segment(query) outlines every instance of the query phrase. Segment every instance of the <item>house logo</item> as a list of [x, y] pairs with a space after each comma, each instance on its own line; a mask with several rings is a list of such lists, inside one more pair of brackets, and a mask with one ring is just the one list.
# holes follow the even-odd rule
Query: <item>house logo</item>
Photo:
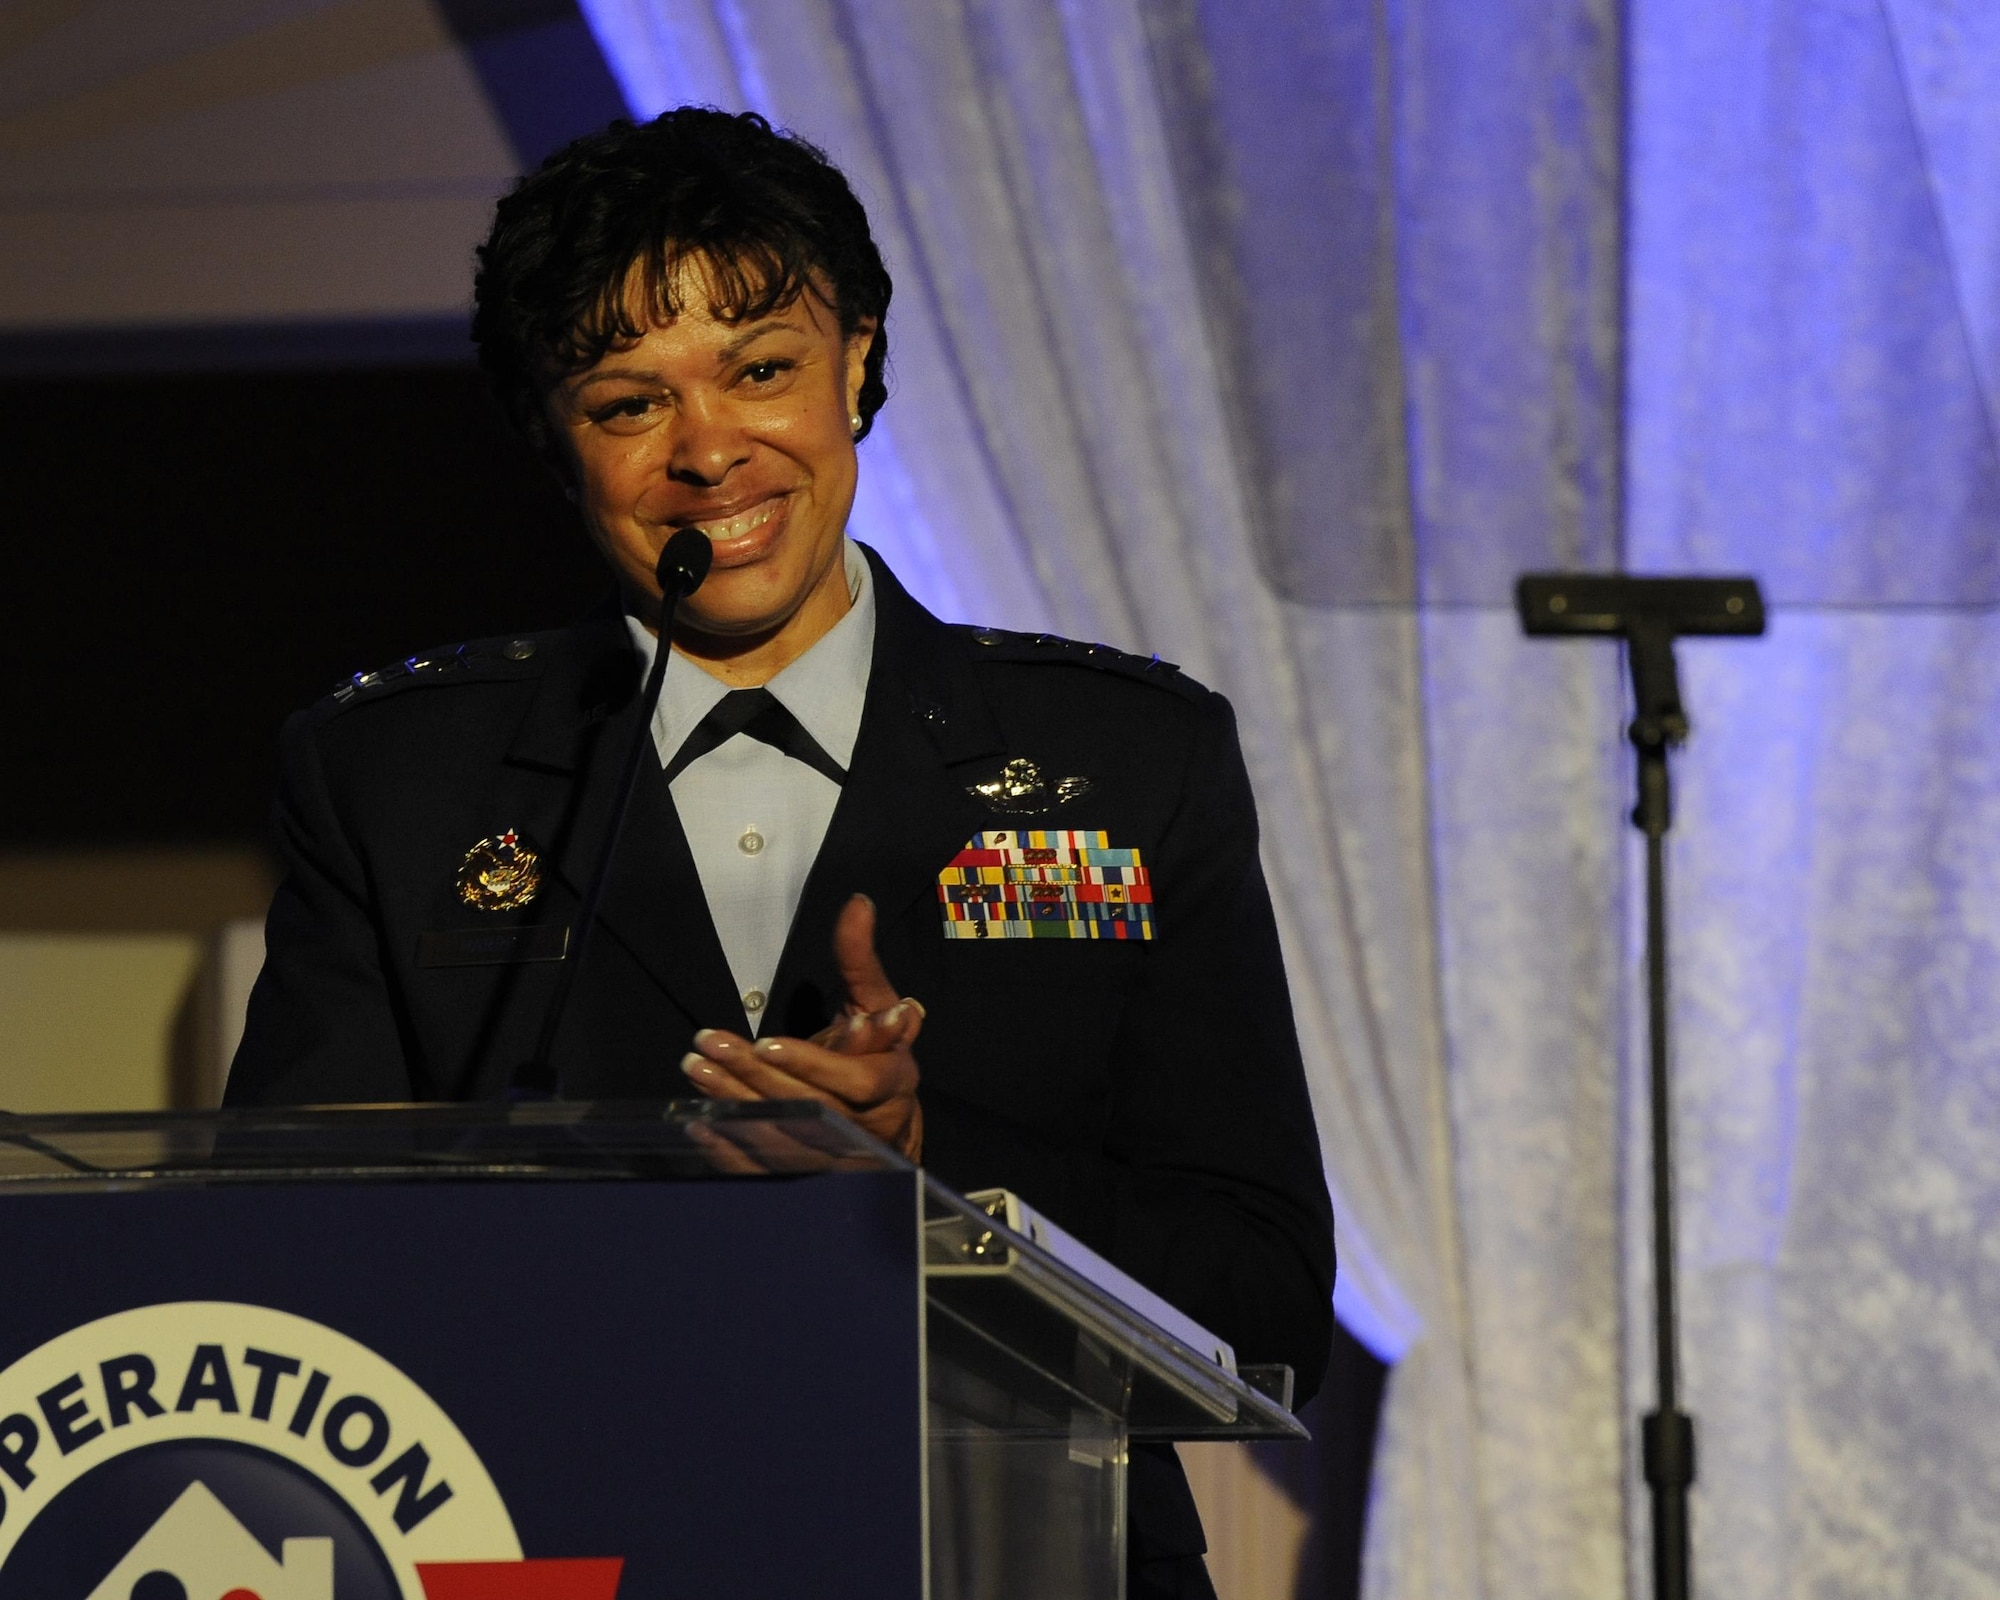
[[0, 1600], [616, 1600], [621, 1560], [525, 1560], [506, 1506], [486, 1469], [451, 1419], [402, 1370], [331, 1327], [270, 1308], [223, 1302], [181, 1302], [127, 1310], [61, 1334], [0, 1372]]
[[330, 1537], [288, 1538], [276, 1559], [198, 1478], [194, 1481], [91, 1593], [90, 1600], [178, 1600], [195, 1593], [238, 1597], [253, 1593], [261, 1600], [335, 1600], [335, 1540]]

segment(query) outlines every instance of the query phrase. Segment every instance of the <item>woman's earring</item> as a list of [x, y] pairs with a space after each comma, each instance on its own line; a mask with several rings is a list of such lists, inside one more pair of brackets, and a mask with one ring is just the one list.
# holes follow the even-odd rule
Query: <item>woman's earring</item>
[[851, 434], [858, 437], [862, 431], [864, 424], [864, 420], [860, 414], [856, 413], [850, 417]]

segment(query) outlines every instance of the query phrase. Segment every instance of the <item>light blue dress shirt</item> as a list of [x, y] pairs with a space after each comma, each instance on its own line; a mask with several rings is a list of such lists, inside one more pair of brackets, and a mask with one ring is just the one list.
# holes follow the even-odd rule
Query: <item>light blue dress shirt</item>
[[[817, 856], [840, 795], [840, 785], [770, 745], [740, 733], [685, 767], [670, 786], [723, 950], [754, 1034], [761, 1028], [769, 991], [813, 861]], [[871, 668], [876, 612], [870, 567], [850, 539], [842, 552], [852, 607], [830, 631], [765, 685], [842, 768], [851, 766]], [[653, 727], [663, 767], [730, 688], [678, 652], [669, 662]], [[651, 670], [656, 639], [636, 619], [626, 619], [645, 671]]]

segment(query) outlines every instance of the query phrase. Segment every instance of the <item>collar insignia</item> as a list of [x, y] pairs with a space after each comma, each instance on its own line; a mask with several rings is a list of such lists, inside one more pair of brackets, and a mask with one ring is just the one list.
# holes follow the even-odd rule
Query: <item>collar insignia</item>
[[968, 787], [967, 792], [994, 811], [1007, 814], [1027, 814], [1049, 810], [1086, 794], [1095, 786], [1095, 779], [1075, 775], [1046, 782], [1035, 762], [1022, 758], [1014, 758], [994, 777]]
[[502, 911], [523, 908], [535, 898], [541, 882], [540, 855], [526, 836], [509, 827], [493, 837], [481, 839], [466, 853], [456, 878], [459, 897], [468, 905], [483, 911]]

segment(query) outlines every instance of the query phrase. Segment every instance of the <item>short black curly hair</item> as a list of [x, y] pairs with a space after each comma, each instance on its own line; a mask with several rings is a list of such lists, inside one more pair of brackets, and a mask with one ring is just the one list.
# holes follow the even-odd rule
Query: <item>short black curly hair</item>
[[810, 291], [832, 310], [844, 335], [875, 321], [859, 402], [863, 437], [886, 398], [886, 313], [893, 288], [863, 209], [844, 176], [818, 148], [757, 116], [688, 105], [637, 125], [622, 119], [557, 151], [499, 202], [488, 239], [479, 247], [472, 332], [480, 361], [514, 423], [552, 460], [556, 459], [543, 401], [554, 386], [647, 330], [636, 323], [627, 290], [636, 269], [657, 315], [675, 316], [670, 290], [677, 265], [700, 257], [715, 293], [714, 313], [730, 320], [755, 319]]

